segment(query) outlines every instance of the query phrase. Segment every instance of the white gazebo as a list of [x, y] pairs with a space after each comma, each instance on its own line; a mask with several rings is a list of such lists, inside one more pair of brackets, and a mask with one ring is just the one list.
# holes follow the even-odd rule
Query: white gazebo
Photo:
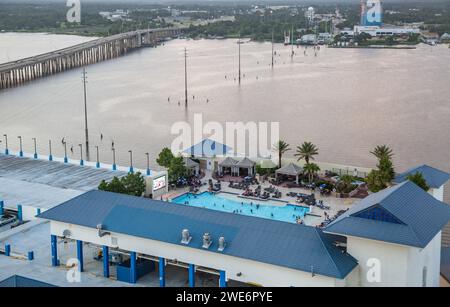
[[219, 174], [224, 175], [224, 173], [230, 173], [228, 174], [233, 175], [238, 172], [236, 170], [236, 165], [238, 162], [238, 161], [230, 157], [227, 157], [226, 159], [219, 163]]
[[276, 176], [278, 180], [278, 175], [282, 175], [291, 176], [296, 178], [296, 182], [298, 185], [299, 181], [299, 177], [301, 173], [302, 175], [303, 170], [301, 167], [293, 163], [291, 163], [277, 170], [276, 171]]
[[242, 174], [241, 170], [243, 170], [247, 172], [247, 176], [253, 176], [255, 172], [255, 167], [256, 163], [253, 161], [245, 157], [236, 164], [237, 175], [240, 176], [241, 172]]

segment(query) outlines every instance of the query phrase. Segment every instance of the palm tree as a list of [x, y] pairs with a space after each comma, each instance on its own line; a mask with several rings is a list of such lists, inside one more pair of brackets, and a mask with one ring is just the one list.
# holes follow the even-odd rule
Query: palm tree
[[280, 140], [274, 145], [274, 149], [278, 154], [278, 168], [282, 168], [281, 167], [282, 156], [288, 151], [292, 149], [289, 148], [289, 144], [282, 140]]
[[320, 171], [320, 167], [317, 164], [313, 163], [306, 163], [303, 168], [304, 172], [308, 174], [309, 182], [310, 184], [312, 181], [312, 179], [315, 174]]
[[319, 154], [318, 149], [313, 143], [309, 142], [304, 142], [303, 144], [297, 147], [297, 150], [295, 156], [297, 156], [299, 162], [301, 159], [305, 159], [306, 164], [310, 164], [309, 163], [310, 160], [314, 160], [314, 156]]
[[379, 145], [375, 147], [375, 149], [370, 153], [372, 154], [377, 158], [380, 160], [381, 159], [384, 157], [388, 158], [389, 160], [394, 156], [393, 151], [389, 146], [385, 145]]

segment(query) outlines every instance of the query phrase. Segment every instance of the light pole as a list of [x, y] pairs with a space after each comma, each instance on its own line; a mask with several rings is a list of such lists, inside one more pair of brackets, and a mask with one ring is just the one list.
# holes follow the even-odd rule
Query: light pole
[[53, 161], [52, 150], [52, 143], [50, 139], [49, 141], [49, 161]]
[[133, 162], [133, 154], [132, 150], [127, 151], [130, 153], [130, 164], [129, 173], [134, 173]]
[[37, 142], [36, 138], [32, 138], [34, 145], [34, 156], [33, 154], [34, 159], [37, 159], [38, 158], [37, 151]]
[[147, 160], [147, 176], [150, 176], [151, 174], [150, 166], [150, 162], [149, 153], [145, 153]]
[[117, 170], [116, 160], [116, 156], [115, 147], [112, 147], [113, 159], [113, 161], [112, 170], [115, 171]]
[[67, 150], [67, 143], [65, 140], [63, 144], [64, 146], [64, 163], [68, 163]]
[[7, 134], [2, 135], [5, 137], [5, 155], [9, 155], [8, 142], [8, 138]]
[[99, 146], [95, 146], [96, 150], [96, 168], [100, 168], [99, 155]]
[[79, 144], [80, 150], [80, 166], [83, 166], [84, 165], [83, 154], [83, 144]]
[[19, 141], [20, 145], [20, 149], [19, 154], [20, 157], [23, 157], [23, 150], [22, 137], [20, 136], [18, 136]]

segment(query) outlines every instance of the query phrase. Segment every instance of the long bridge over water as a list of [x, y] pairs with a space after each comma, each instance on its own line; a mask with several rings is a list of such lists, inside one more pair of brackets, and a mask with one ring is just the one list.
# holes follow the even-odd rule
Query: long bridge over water
[[0, 90], [15, 87], [32, 80], [64, 71], [74, 68], [80, 67], [119, 57], [128, 53], [129, 51], [146, 46], [154, 46], [165, 38], [178, 36], [182, 30], [178, 28], [168, 28], [164, 29], [157, 29], [139, 30], [115, 35], [90, 41], [66, 48], [27, 58], [2, 64], [0, 64]]

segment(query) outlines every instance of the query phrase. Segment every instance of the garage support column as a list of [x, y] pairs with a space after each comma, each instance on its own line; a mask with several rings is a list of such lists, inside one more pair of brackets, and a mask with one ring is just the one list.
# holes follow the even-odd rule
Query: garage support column
[[131, 252], [130, 255], [130, 282], [134, 284], [137, 282], [137, 278], [136, 263], [136, 252]]
[[103, 274], [105, 278], [109, 278], [110, 277], [109, 266], [109, 247], [107, 246], [103, 246], [102, 256], [103, 258]]
[[189, 287], [195, 287], [195, 265], [193, 264], [189, 264]]
[[83, 252], [83, 241], [79, 240], [77, 240], [77, 257], [79, 264], [79, 271], [82, 272], [84, 271]]
[[165, 287], [165, 258], [161, 257], [159, 257], [159, 275], [160, 287]]
[[220, 272], [219, 287], [223, 288], [227, 287], [226, 276], [226, 272], [221, 270]]
[[56, 267], [57, 265], [58, 267], [58, 263], [57, 246], [57, 238], [55, 235], [51, 235], [51, 250], [52, 262], [52, 266]]

